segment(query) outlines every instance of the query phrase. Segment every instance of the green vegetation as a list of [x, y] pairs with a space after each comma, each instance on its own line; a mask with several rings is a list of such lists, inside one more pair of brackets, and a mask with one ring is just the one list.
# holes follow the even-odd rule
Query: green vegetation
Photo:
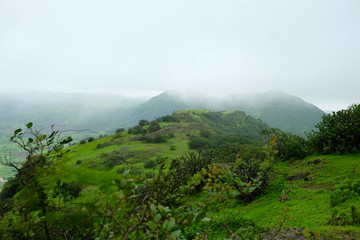
[[348, 153], [355, 153], [360, 152], [360, 104], [354, 104], [347, 109], [322, 116], [322, 121], [317, 124], [318, 131], [312, 133], [311, 137], [313, 146], [318, 152], [322, 154], [337, 153], [343, 154]]
[[28, 153], [22, 164], [13, 164], [18, 174], [7, 182], [0, 194], [0, 235], [6, 239], [277, 239], [291, 239], [302, 236], [306, 239], [329, 239], [360, 238], [360, 154], [334, 155], [314, 155], [312, 147], [317, 138], [305, 138], [275, 129], [269, 129], [268, 125], [239, 111], [213, 112], [202, 110], [185, 110], [151, 121], [142, 120], [132, 129], [115, 131], [114, 135], [106, 136], [63, 148], [71, 142], [71, 138], [56, 138], [60, 132], [53, 130], [48, 134], [44, 134], [29, 123], [24, 130], [15, 130], [12, 140]]

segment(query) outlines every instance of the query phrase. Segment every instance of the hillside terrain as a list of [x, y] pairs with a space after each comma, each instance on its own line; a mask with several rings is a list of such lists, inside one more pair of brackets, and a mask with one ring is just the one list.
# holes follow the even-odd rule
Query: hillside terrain
[[[288, 144], [294, 157], [300, 153], [296, 149], [303, 143], [300, 137], [279, 132], [277, 138], [260, 132], [269, 125], [240, 111], [213, 112], [206, 110], [181, 110], [150, 122], [143, 120], [127, 130], [117, 129], [115, 134], [69, 146], [62, 151], [55, 147], [53, 154], [47, 157], [54, 160], [39, 168], [35, 167], [37, 155], [31, 155], [18, 171], [18, 177], [9, 181], [0, 194], [1, 208], [0, 233], [10, 239], [17, 239], [21, 236], [31, 239], [48, 239], [55, 236], [59, 239], [94, 238], [109, 239], [119, 238], [124, 239], [154, 238], [167, 239], [356, 239], [360, 237], [360, 216], [358, 203], [360, 199], [360, 154], [333, 155], [311, 155], [304, 158], [280, 159]], [[34, 125], [28, 124], [24, 130], [16, 130], [13, 140], [20, 139], [23, 131], [30, 133]], [[47, 141], [58, 133], [47, 136], [37, 135]], [[61, 143], [67, 145], [71, 139], [65, 138]], [[36, 147], [29, 139], [28, 146]]]
[[265, 93], [249, 94], [240, 94], [223, 97], [211, 97], [197, 93], [183, 93], [175, 91], [167, 91], [155, 97], [144, 103], [134, 107], [122, 110], [118, 115], [118, 126], [127, 127], [134, 125], [141, 119], [145, 119], [152, 120], [164, 115], [168, 114], [181, 109], [205, 109], [215, 111], [240, 110], [252, 116], [260, 119], [273, 127], [277, 127], [285, 131], [295, 132], [295, 134], [304, 135], [304, 132], [309, 132], [315, 129], [315, 124], [319, 122], [324, 112], [315, 106], [306, 102], [300, 98], [285, 93], [277, 90], [273, 90]]

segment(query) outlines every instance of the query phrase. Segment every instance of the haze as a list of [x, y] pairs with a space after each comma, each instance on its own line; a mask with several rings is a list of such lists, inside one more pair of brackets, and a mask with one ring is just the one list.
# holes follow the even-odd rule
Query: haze
[[336, 110], [360, 101], [360, 46], [360, 0], [335, 1], [327, 0], [293, 1], [187, 0], [148, 1], [94, 0], [59, 1], [39, 0], [0, 0], [0, 92], [20, 92], [32, 90], [55, 92], [89, 92], [114, 93], [129, 96], [155, 95], [168, 89], [195, 90], [214, 95], [266, 91], [275, 87], [298, 96], [324, 109]]

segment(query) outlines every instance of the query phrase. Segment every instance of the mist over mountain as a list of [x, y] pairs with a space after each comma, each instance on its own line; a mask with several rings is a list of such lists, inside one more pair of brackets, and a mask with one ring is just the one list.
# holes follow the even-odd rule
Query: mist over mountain
[[74, 128], [90, 128], [95, 131], [106, 130], [113, 120], [113, 116], [117, 113], [119, 108], [129, 107], [137, 105], [145, 101], [145, 99], [130, 98], [118, 95], [112, 94], [78, 93], [54, 93], [33, 91], [24, 93], [0, 94], [0, 130], [10, 130], [16, 127], [21, 127], [26, 123], [31, 121], [40, 125], [48, 125], [55, 124], [57, 127], [65, 129]]
[[193, 109], [205, 109], [215, 111], [240, 110], [252, 116], [260, 119], [272, 126], [301, 135], [306, 131], [314, 130], [314, 125], [319, 122], [324, 112], [315, 106], [295, 96], [290, 95], [279, 90], [273, 90], [263, 93], [236, 94], [223, 97], [215, 97], [196, 92], [185, 92], [173, 90], [168, 90], [148, 100], [144, 98], [132, 98], [111, 94], [77, 93], [57, 93], [29, 92], [21, 94], [0, 94], [0, 130], [10, 130], [30, 121], [43, 125], [55, 124], [58, 128], [67, 129], [72, 128], [81, 129], [88, 128], [94, 131], [101, 131], [119, 128], [128, 128], [138, 123], [142, 119], [152, 120], [178, 110]]
[[170, 90], [161, 94], [138, 106], [121, 111], [119, 115], [119, 123], [126, 127], [132, 125], [141, 119], [147, 119], [151, 120], [164, 115], [172, 113], [174, 111], [182, 109], [191, 109], [196, 108], [216, 111], [237, 110], [243, 111], [250, 115], [260, 119], [272, 126], [287, 131], [291, 131], [297, 134], [303, 135], [305, 131], [309, 132], [313, 129], [315, 124], [321, 120], [321, 116], [325, 113], [321, 109], [311, 104], [306, 102], [300, 98], [283, 92], [279, 90], [273, 90], [263, 93], [237, 94], [224, 97], [211, 97], [204, 94], [192, 92], [182, 92]]

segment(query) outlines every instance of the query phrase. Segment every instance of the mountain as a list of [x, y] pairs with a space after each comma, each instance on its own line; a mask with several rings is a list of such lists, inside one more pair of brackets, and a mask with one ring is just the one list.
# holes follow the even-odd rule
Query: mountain
[[198, 93], [184, 93], [176, 91], [167, 91], [159, 95], [140, 105], [120, 111], [118, 115], [118, 126], [128, 127], [136, 123], [141, 119], [145, 119], [152, 120], [163, 115], [170, 114], [175, 111], [182, 109], [191, 109], [195, 108], [202, 109], [206, 109], [215, 111], [240, 110], [252, 116], [260, 119], [272, 126], [277, 127], [285, 131], [290, 131], [303, 136], [304, 132], [308, 132], [314, 129], [314, 125], [320, 121], [324, 112], [315, 106], [306, 102], [300, 98], [283, 92], [278, 90], [272, 90], [264, 93], [244, 94], [239, 94], [223, 97], [212, 97]]
[[0, 132], [9, 131], [31, 121], [40, 125], [49, 125], [53, 124], [62, 129], [90, 129], [94, 131], [112, 131], [117, 128], [127, 128], [136, 124], [142, 119], [153, 120], [164, 115], [170, 114], [177, 110], [192, 109], [205, 109], [215, 111], [240, 110], [252, 116], [260, 119], [272, 126], [301, 135], [314, 129], [314, 125], [320, 121], [324, 112], [315, 106], [295, 96], [290, 95], [278, 90], [272, 90], [264, 93], [242, 94], [237, 94], [224, 97], [214, 97], [194, 92], [183, 92], [170, 90], [148, 100], [143, 98], [139, 99], [129, 98], [117, 95], [106, 94], [52, 93], [31, 92], [20, 94], [0, 94]]

